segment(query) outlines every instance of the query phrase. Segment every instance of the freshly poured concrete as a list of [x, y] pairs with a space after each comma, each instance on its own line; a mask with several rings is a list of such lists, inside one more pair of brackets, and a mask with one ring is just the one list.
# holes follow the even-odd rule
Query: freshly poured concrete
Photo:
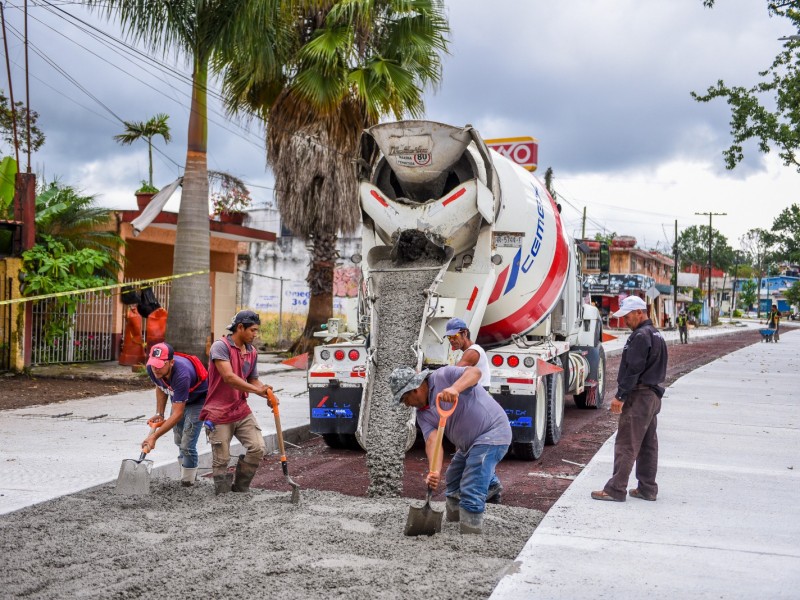
[[404, 537], [403, 532], [409, 500], [381, 498], [358, 498], [304, 489], [300, 506], [289, 504], [290, 494], [255, 490], [248, 494], [231, 493], [216, 497], [208, 480], [188, 490], [175, 481], [158, 481], [149, 496], [131, 497], [113, 495], [112, 485], [47, 502], [0, 517], [1, 596], [60, 600], [64, 598], [156, 598], [163, 599], [212, 598], [346, 599], [435, 598], [481, 599], [487, 597], [541, 518], [540, 512], [514, 507], [488, 506], [484, 535], [461, 536], [457, 524], [444, 524], [442, 533], [431, 537]]
[[[601, 598], [638, 597], [656, 598], [798, 598], [800, 594], [800, 343], [800, 332], [786, 331], [778, 344], [757, 343], [698, 369], [674, 383], [666, 392], [658, 428], [660, 447], [658, 500], [652, 503], [630, 498], [624, 503], [592, 501], [590, 491], [602, 488], [612, 472], [614, 438], [610, 439], [549, 512], [519, 556], [514, 569], [496, 587], [492, 599], [565, 598], [588, 597]], [[630, 487], [637, 485], [632, 474]]]

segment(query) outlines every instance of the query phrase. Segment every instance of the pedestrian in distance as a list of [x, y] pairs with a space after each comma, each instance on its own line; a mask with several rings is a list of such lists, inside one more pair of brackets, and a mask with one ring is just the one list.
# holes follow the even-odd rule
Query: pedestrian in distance
[[[207, 398], [200, 415], [206, 426], [212, 449], [212, 471], [216, 496], [230, 491], [247, 492], [266, 450], [261, 429], [247, 401], [248, 395], [253, 394], [266, 398], [270, 408], [272, 404], [267, 395], [269, 387], [258, 380], [257, 351], [252, 343], [259, 332], [260, 318], [254, 311], [242, 310], [235, 315], [228, 328], [231, 333], [214, 342], [210, 348], [209, 379]], [[230, 443], [234, 437], [245, 447], [246, 453], [239, 456], [234, 475], [227, 472], [230, 455]]]
[[489, 361], [483, 348], [479, 345], [470, 339], [470, 333], [465, 322], [459, 318], [453, 318], [447, 321], [445, 335], [448, 340], [453, 351], [461, 351], [462, 354], [455, 366], [476, 366], [481, 372], [481, 378], [478, 384], [485, 388], [489, 388], [491, 382]]
[[[181, 467], [181, 484], [186, 487], [192, 486], [196, 479], [198, 464], [197, 444], [202, 428], [202, 421], [200, 415], [208, 389], [207, 372], [201, 361], [194, 356], [175, 354], [173, 347], [165, 342], [152, 346], [146, 366], [146, 371], [156, 389], [156, 413], [148, 422], [152, 430], [142, 443], [142, 451], [148, 452], [154, 449], [159, 438], [174, 429], [174, 440], [178, 448], [178, 462]], [[165, 419], [165, 411], [168, 398], [171, 405], [170, 416]]]
[[679, 331], [680, 341], [683, 345], [688, 343], [688, 318], [684, 310], [680, 314], [677, 318], [677, 323]]
[[772, 305], [771, 311], [767, 316], [767, 327], [774, 330], [774, 334], [771, 336], [774, 342], [779, 342], [779, 329], [781, 317], [781, 313], [778, 309], [777, 305]]
[[496, 466], [506, 453], [511, 442], [512, 434], [508, 418], [502, 407], [479, 384], [481, 373], [477, 367], [446, 366], [435, 371], [425, 370], [418, 373], [412, 367], [397, 367], [390, 375], [390, 385], [394, 401], [417, 409], [417, 422], [425, 439], [429, 470], [425, 477], [429, 489], [436, 490], [441, 482], [442, 457], [440, 452], [436, 464], [432, 464], [437, 438], [439, 416], [436, 405], [436, 396], [441, 394], [440, 403], [458, 402], [452, 415], [447, 419], [444, 434], [455, 445], [456, 451], [445, 474], [446, 516], [449, 522], [460, 522], [461, 534], [476, 534], [482, 532], [485, 503], [500, 503], [502, 486], [495, 472]]
[[627, 493], [632, 497], [652, 501], [657, 499], [658, 487], [656, 481], [658, 458], [657, 416], [661, 408], [661, 399], [665, 390], [661, 385], [665, 381], [668, 356], [666, 342], [647, 316], [647, 306], [641, 298], [630, 296], [624, 299], [619, 310], [612, 316], [624, 319], [626, 325], [632, 332], [624, 346], [617, 378], [618, 389], [610, 407], [611, 412], [620, 415], [615, 445], [613, 473], [603, 490], [591, 492], [592, 499], [624, 502], [630, 474], [635, 462], [638, 485]]

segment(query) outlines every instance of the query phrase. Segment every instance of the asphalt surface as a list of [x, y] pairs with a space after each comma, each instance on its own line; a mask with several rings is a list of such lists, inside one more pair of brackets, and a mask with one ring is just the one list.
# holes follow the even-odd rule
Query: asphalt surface
[[[800, 332], [786, 330], [778, 344], [757, 343], [711, 363], [679, 379], [668, 389], [659, 421], [660, 452], [659, 501], [651, 503], [630, 498], [626, 503], [597, 502], [588, 496], [593, 489], [601, 489], [610, 474], [613, 460], [613, 436], [602, 448], [551, 509], [493, 593], [492, 598], [572, 598], [585, 595], [600, 598], [647, 594], [647, 598], [797, 598], [800, 587], [800, 440], [800, 407], [795, 398], [800, 382]], [[116, 480], [122, 458], [136, 458], [155, 399], [149, 390], [0, 412], [0, 514]], [[291, 437], [303, 438], [308, 420], [304, 373], [276, 368], [264, 378], [280, 390], [282, 424]], [[151, 455], [156, 473], [168, 478], [177, 475], [172, 439], [162, 439]], [[274, 448], [274, 425], [268, 408], [257, 400], [252, 404], [270, 448]], [[211, 448], [201, 439], [201, 466], [208, 466]], [[605, 344], [608, 352], [618, 352], [625, 340], [624, 336]], [[694, 336], [727, 333], [720, 329], [693, 331]], [[749, 324], [757, 341], [757, 324]]]

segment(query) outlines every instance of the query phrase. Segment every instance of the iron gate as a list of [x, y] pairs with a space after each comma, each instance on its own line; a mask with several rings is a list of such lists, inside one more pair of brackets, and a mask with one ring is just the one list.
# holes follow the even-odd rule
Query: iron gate
[[113, 312], [113, 303], [118, 297], [100, 292], [87, 292], [79, 296], [76, 311], [71, 315], [65, 306], [59, 306], [55, 298], [34, 302], [32, 309], [33, 314], [32, 365], [79, 362], [96, 362], [112, 360]]

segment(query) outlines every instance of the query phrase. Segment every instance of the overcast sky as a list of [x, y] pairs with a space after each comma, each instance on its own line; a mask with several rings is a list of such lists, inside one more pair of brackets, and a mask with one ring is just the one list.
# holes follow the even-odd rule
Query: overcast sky
[[[746, 162], [733, 171], [725, 171], [721, 152], [730, 145], [728, 106], [722, 101], [701, 105], [690, 98], [690, 90], [701, 92], [721, 78], [731, 85], [752, 86], [783, 44], [776, 38], [792, 34], [788, 20], [768, 17], [764, 0], [718, 0], [716, 9], [704, 9], [701, 0], [548, 0], [452, 0], [447, 7], [452, 33], [441, 86], [427, 94], [428, 118], [456, 125], [473, 124], [485, 138], [532, 136], [539, 140], [539, 175], [552, 166], [570, 233], [580, 236], [582, 208], [587, 207], [587, 237], [601, 231], [635, 236], [642, 247], [670, 247], [676, 219], [680, 230], [709, 221], [694, 212], [726, 212], [712, 221], [736, 249], [739, 237], [752, 227], [769, 228], [780, 211], [798, 200], [800, 177], [792, 168], [782, 166], [775, 155], [762, 156], [750, 145]], [[170, 69], [158, 69], [90, 34], [93, 30], [73, 24], [62, 11], [75, 15], [117, 38], [119, 29], [70, 2], [29, 0], [31, 104], [48, 139], [32, 160], [32, 169], [49, 180], [56, 177], [100, 197], [105, 206], [134, 208], [133, 191], [147, 175], [146, 144], [122, 147], [111, 139], [123, 129], [118, 119], [144, 120], [160, 112], [169, 113], [174, 141], [166, 146], [158, 139], [154, 162], [156, 186], [163, 186], [180, 174], [184, 163], [189, 90], [185, 64], [168, 59]], [[260, 126], [229, 122], [218, 105], [212, 109], [209, 139], [209, 168], [232, 172], [249, 182], [254, 197], [260, 205], [273, 199], [272, 178], [266, 168]], [[24, 99], [23, 45], [13, 30], [8, 34], [16, 100]], [[18, 32], [22, 32], [22, 0], [6, 2], [6, 20]]]

